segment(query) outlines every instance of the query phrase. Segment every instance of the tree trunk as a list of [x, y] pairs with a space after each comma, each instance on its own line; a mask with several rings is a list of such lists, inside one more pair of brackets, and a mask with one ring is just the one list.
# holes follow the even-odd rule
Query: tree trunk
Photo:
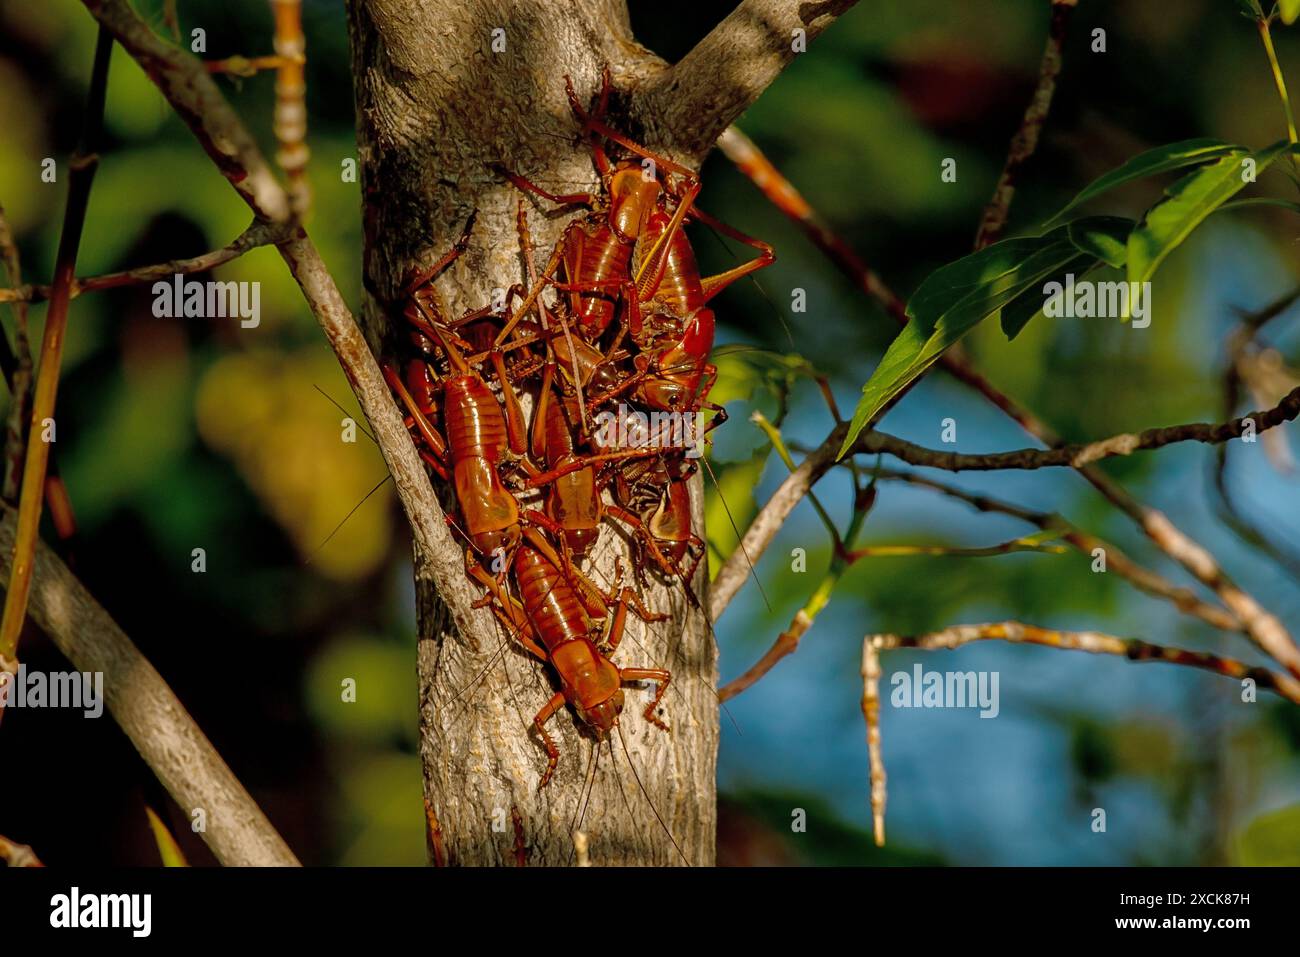
[[[501, 164], [559, 193], [595, 189], [599, 182], [564, 94], [566, 74], [585, 103], [597, 90], [602, 66], [609, 63], [615, 80], [612, 123], [636, 136], [650, 136], [664, 124], [639, 119], [634, 96], [619, 95], [665, 73], [666, 65], [634, 42], [622, 0], [349, 0], [365, 234], [366, 333], [378, 355], [392, 358], [402, 338], [397, 303], [402, 277], [413, 267], [426, 267], [449, 249], [473, 210], [478, 214], [469, 249], [437, 283], [452, 315], [490, 302], [494, 290], [525, 281], [516, 226], [518, 192], [492, 169]], [[547, 759], [530, 722], [556, 688], [548, 669], [530, 658], [483, 613], [460, 631], [453, 626], [429, 570], [430, 556], [415, 554], [418, 601], [421, 752], [433, 859], [456, 864], [514, 864], [518, 832], [530, 865], [571, 863], [575, 858], [573, 831], [580, 816], [593, 864], [713, 864], [715, 851], [717, 741], [716, 647], [703, 615], [686, 602], [682, 587], [647, 581], [646, 604], [672, 619], [648, 627], [629, 614], [626, 638], [613, 657], [618, 665], [668, 668], [674, 678], [662, 703], [671, 734], [652, 726], [641, 715], [654, 689], [629, 689], [618, 736], [599, 744], [567, 708], [547, 724], [562, 752], [556, 775], [545, 791], [537, 790]], [[572, 213], [529, 198], [528, 219], [541, 267]], [[630, 570], [627, 540], [608, 521], [593, 563], [596, 581], [612, 581], [616, 554]], [[646, 145], [695, 167], [703, 155], [653, 137]], [[697, 532], [701, 535], [701, 487], [693, 487]], [[693, 589], [707, 608], [706, 576], [700, 573]]]

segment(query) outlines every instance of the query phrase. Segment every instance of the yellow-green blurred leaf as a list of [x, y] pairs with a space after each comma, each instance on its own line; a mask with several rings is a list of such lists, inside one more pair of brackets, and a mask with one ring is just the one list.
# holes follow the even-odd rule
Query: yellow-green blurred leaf
[[185, 867], [189, 866], [178, 844], [166, 826], [151, 807], [146, 806], [146, 812], [152, 833], [159, 850], [163, 866], [168, 867]]
[[1245, 827], [1236, 840], [1238, 863], [1249, 866], [1300, 866], [1300, 803], [1258, 817]]

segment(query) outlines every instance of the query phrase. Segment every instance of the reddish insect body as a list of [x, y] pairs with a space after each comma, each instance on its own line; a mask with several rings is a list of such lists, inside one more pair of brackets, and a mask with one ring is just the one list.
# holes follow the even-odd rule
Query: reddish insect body
[[[671, 676], [665, 669], [620, 668], [610, 660], [623, 635], [629, 605], [645, 621], [657, 621], [628, 587], [605, 593], [576, 567], [592, 550], [607, 515], [630, 527], [649, 565], [689, 584], [705, 550], [692, 530], [689, 479], [695, 470], [682, 445], [662, 444], [666, 432], [611, 446], [593, 441], [594, 424], [613, 399], [622, 396], [617, 415], [645, 418], [637, 408], [692, 415], [707, 407], [726, 415], [706, 399], [717, 369], [707, 361], [714, 345], [715, 317], [708, 303], [725, 287], [773, 261], [771, 247], [717, 222], [693, 205], [701, 187], [695, 173], [641, 147], [604, 123], [609, 91], [608, 73], [590, 114], [568, 93], [602, 182], [598, 193], [553, 194], [510, 172], [514, 185], [560, 204], [583, 203], [592, 211], [569, 224], [540, 275], [534, 266], [521, 199], [519, 221], [529, 291], [512, 286], [504, 312], [483, 309], [449, 323], [431, 281], [466, 248], [468, 228], [455, 248], [413, 283], [407, 312], [421, 356], [401, 374], [385, 369], [423, 443], [424, 459], [454, 486], [467, 540], [479, 554], [500, 557], [490, 573], [467, 555], [467, 571], [487, 592], [484, 601], [528, 652], [552, 665], [561, 688], [532, 719], [549, 757], [541, 786], [550, 781], [560, 754], [544, 725], [565, 703], [600, 737], [616, 727], [628, 681], [651, 680], [659, 685], [644, 717], [664, 728], [656, 712]], [[757, 258], [714, 276], [702, 277], [684, 226], [695, 219], [759, 250]], [[531, 434], [525, 427], [516, 390], [532, 390], [537, 369], [545, 370], [533, 399]], [[517, 497], [526, 488], [542, 488], [546, 505], [540, 511], [522, 508]], [[635, 157], [611, 163], [604, 142], [622, 146]], [[499, 398], [477, 369], [490, 366], [501, 389]], [[545, 305], [541, 294], [548, 285], [561, 295], [555, 306]]]
[[[668, 727], [655, 713], [672, 677], [666, 669], [619, 668], [608, 657], [617, 649], [624, 631], [628, 606], [646, 621], [662, 621], [668, 616], [649, 613], [629, 588], [608, 597], [584, 580], [585, 589], [575, 589], [560, 561], [530, 540], [515, 550], [512, 569], [519, 597], [515, 599], [481, 568], [472, 572], [497, 600], [494, 611], [529, 653], [553, 666], [562, 687], [534, 717], [533, 722], [549, 758], [538, 790], [547, 786], [559, 761], [559, 749], [544, 727], [547, 721], [567, 703], [599, 737], [608, 734], [617, 724], [624, 702], [622, 684], [634, 681], [657, 681], [658, 691], [643, 713], [646, 720], [668, 731]], [[608, 602], [614, 605], [612, 617], [608, 615]], [[598, 640], [609, 650], [603, 652]]]
[[[546, 509], [549, 516], [563, 528], [564, 541], [576, 559], [583, 559], [598, 537], [603, 512], [595, 464], [588, 464], [556, 479], [548, 487]], [[571, 416], [574, 411], [544, 388], [539, 397], [537, 420], [542, 423], [545, 462], [549, 470], [559, 470], [572, 463], [580, 462], [581, 458], [575, 451]]]

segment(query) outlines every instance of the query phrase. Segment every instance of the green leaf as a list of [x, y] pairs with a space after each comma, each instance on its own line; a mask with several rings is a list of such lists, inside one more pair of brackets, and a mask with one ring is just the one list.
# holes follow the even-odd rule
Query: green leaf
[[1145, 221], [1132, 232], [1128, 239], [1128, 279], [1131, 283], [1148, 281], [1164, 259], [1207, 217], [1245, 186], [1242, 165], [1247, 158], [1254, 159], [1256, 176], [1289, 146], [1283, 141], [1253, 154], [1243, 150], [1235, 150], [1209, 165], [1182, 178], [1166, 190], [1166, 197], [1148, 211]]
[[1093, 255], [1082, 254], [1068, 262], [1059, 271], [1048, 278], [1042, 287], [1032, 287], [1027, 289], [1019, 296], [1006, 305], [1000, 312], [1000, 325], [1008, 340], [1013, 340], [1033, 318], [1042, 313], [1048, 298], [1044, 288], [1047, 283], [1055, 282], [1064, 285], [1068, 274], [1073, 273], [1078, 280], [1093, 270], [1098, 265], [1098, 259]]
[[1258, 0], [1236, 0], [1238, 11], [1242, 16], [1255, 20], [1263, 20], [1265, 16], [1259, 3]]
[[1268, 197], [1253, 197], [1240, 200], [1235, 200], [1224, 204], [1215, 212], [1222, 212], [1252, 207], [1276, 207], [1286, 209], [1290, 211], [1300, 213], [1300, 203], [1280, 198]]
[[1081, 252], [1091, 255], [1116, 268], [1123, 268], [1127, 258], [1127, 240], [1135, 224], [1131, 219], [1099, 216], [1086, 218], [1072, 222], [1067, 226], [1067, 236]]
[[1213, 139], [1198, 138], [1176, 142], [1141, 153], [1090, 184], [1044, 225], [1050, 225], [1059, 221], [1068, 213], [1081, 204], [1125, 183], [1157, 174], [1204, 163], [1232, 152], [1245, 152], [1244, 148]]
[[1289, 806], [1256, 818], [1238, 835], [1235, 843], [1239, 863], [1248, 866], [1300, 866], [1300, 804]]
[[857, 437], [887, 404], [894, 400], [949, 347], [983, 319], [1000, 310], [1081, 256], [1063, 226], [1041, 237], [1001, 241], [939, 269], [923, 282], [907, 307], [911, 321], [892, 343], [865, 386], [837, 459], [843, 457]]
[[1283, 23], [1289, 25], [1294, 23], [1300, 14], [1300, 0], [1278, 0], [1278, 8]]
[[1044, 237], [1030, 237], [999, 242], [938, 269], [923, 281], [908, 302], [907, 315], [919, 319], [925, 331], [932, 331], [939, 318], [973, 290], [985, 286], [1014, 272], [1024, 260], [1043, 247]]

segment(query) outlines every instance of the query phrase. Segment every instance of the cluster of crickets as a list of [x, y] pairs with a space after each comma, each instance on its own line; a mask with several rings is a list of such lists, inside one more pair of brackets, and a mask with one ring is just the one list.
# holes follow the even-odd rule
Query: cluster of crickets
[[[544, 724], [566, 704], [601, 738], [617, 725], [626, 682], [651, 681], [658, 687], [644, 717], [667, 731], [658, 709], [672, 675], [665, 669], [617, 667], [610, 659], [622, 637], [629, 608], [646, 623], [668, 617], [651, 612], [618, 571], [611, 589], [602, 589], [583, 570], [605, 522], [617, 522], [639, 555], [638, 569], [679, 581], [693, 602], [692, 582], [706, 547], [692, 531], [691, 485], [703, 434], [726, 419], [722, 408], [707, 400], [717, 369], [709, 362], [716, 322], [708, 301], [730, 283], [774, 261], [771, 247], [712, 219], [694, 204], [701, 185], [693, 171], [652, 153], [606, 123], [610, 83], [607, 74], [594, 104], [584, 109], [566, 80], [569, 100], [600, 177], [599, 192], [555, 195], [510, 170], [500, 171], [521, 191], [518, 222], [526, 281], [510, 289], [503, 308], [486, 307], [449, 320], [433, 281], [469, 246], [473, 215], [453, 249], [407, 282], [404, 319], [417, 355], [400, 370], [389, 366], [385, 376], [407, 411], [409, 425], [425, 463], [454, 488], [457, 517], [449, 520], [466, 543], [466, 573], [485, 590], [481, 600], [525, 650], [553, 667], [561, 688], [532, 719], [549, 759], [540, 787], [550, 782], [560, 753]], [[759, 250], [759, 256], [719, 275], [702, 278], [683, 225], [699, 220]], [[568, 225], [541, 272], [536, 268], [522, 194], [587, 210]], [[706, 429], [696, 426], [706, 410], [715, 414]], [[542, 507], [530, 508], [523, 501], [541, 495]], [[524, 415], [524, 395], [530, 397], [531, 421]]]

